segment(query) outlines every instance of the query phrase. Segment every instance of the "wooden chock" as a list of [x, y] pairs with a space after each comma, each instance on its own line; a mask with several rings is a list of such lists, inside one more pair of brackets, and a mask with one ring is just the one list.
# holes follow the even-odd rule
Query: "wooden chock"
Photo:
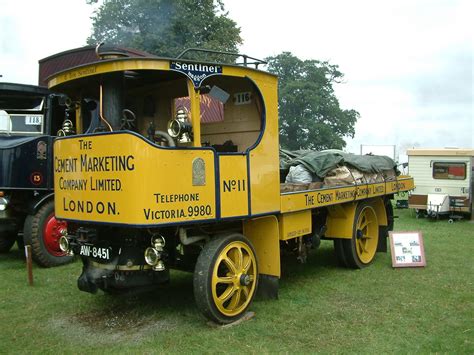
[[248, 311], [241, 318], [231, 323], [222, 325], [220, 324], [215, 323], [211, 321], [207, 322], [208, 326], [215, 328], [226, 329], [224, 328], [229, 328], [242, 323], [251, 319], [255, 316], [255, 312], [251, 311]]

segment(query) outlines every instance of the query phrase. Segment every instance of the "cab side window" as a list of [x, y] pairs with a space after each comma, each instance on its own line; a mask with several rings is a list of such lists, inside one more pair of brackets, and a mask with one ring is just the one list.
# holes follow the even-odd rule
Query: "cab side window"
[[214, 76], [207, 79], [203, 84], [210, 88], [210, 92], [201, 96], [201, 140], [204, 145], [209, 145], [213, 147], [219, 152], [226, 152], [230, 153], [239, 152], [244, 152], [255, 144], [260, 136], [263, 125], [263, 104], [258, 91], [251, 81], [247, 78], [242, 78]]

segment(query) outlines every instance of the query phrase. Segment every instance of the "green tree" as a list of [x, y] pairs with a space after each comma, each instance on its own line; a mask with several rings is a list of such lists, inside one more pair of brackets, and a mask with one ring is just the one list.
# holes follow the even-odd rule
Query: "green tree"
[[279, 106], [280, 128], [280, 144], [283, 148], [292, 150], [305, 149], [342, 149], [346, 144], [343, 137], [354, 137], [354, 126], [359, 116], [358, 112], [354, 110], [344, 110], [340, 108], [339, 102], [334, 93], [333, 84], [341, 82], [343, 75], [338, 69], [338, 65], [331, 65], [327, 62], [322, 62], [315, 60], [301, 60], [287, 51], [278, 55], [267, 58], [269, 71], [279, 76]]
[[[93, 31], [87, 42], [92, 45], [103, 41], [108, 45], [118, 45], [143, 50], [156, 55], [174, 57], [186, 48], [195, 47], [235, 52], [238, 45], [242, 43], [240, 35], [240, 29], [234, 21], [227, 17], [222, 0], [103, 0], [92, 18], [93, 22]], [[99, 0], [85, 0], [90, 4], [97, 3]]]

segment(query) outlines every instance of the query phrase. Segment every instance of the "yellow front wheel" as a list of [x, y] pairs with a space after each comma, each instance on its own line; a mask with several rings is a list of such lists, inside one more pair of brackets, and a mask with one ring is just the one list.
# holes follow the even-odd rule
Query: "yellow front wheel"
[[211, 320], [223, 324], [230, 323], [242, 317], [252, 302], [257, 288], [258, 276], [257, 261], [255, 251], [249, 240], [240, 234], [234, 233], [213, 240], [205, 245], [197, 261], [194, 274], [194, 293], [197, 306], [204, 315]]

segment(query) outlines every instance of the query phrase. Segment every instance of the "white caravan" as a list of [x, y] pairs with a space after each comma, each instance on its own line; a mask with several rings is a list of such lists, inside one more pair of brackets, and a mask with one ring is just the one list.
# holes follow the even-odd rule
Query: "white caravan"
[[445, 149], [407, 149], [409, 174], [414, 178], [415, 184], [415, 188], [409, 197], [409, 208], [415, 208], [418, 217], [420, 213], [425, 213], [429, 216], [437, 218], [441, 214], [448, 214], [450, 217], [450, 221], [460, 217], [464, 214], [469, 214], [473, 217], [472, 213], [473, 207], [474, 173], [474, 149], [443, 148]]

